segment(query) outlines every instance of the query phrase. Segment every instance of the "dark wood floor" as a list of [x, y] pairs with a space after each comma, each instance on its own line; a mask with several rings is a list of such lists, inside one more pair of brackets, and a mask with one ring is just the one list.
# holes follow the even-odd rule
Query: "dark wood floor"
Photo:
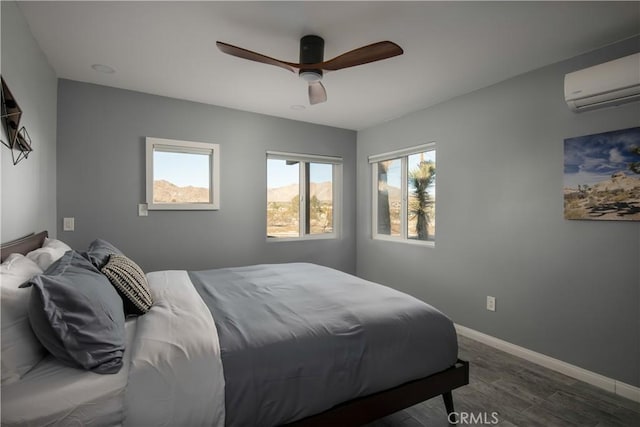
[[[600, 427], [611, 426], [640, 427], [640, 404], [524, 360], [464, 337], [459, 337], [460, 358], [470, 361], [470, 384], [453, 392], [455, 411], [473, 413], [476, 421], [486, 412], [486, 425], [491, 425], [493, 412], [497, 412], [498, 426], [533, 426], [550, 427], [559, 426]], [[414, 406], [372, 423], [366, 427], [390, 427], [449, 426], [442, 399], [438, 397]], [[482, 425], [481, 421], [469, 425]]]

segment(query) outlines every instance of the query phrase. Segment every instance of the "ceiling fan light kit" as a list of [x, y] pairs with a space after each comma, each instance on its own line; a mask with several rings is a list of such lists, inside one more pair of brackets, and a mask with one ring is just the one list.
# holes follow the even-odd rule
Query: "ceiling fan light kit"
[[383, 41], [352, 50], [327, 61], [324, 61], [324, 40], [316, 35], [306, 35], [300, 39], [299, 63], [286, 62], [219, 41], [215, 43], [219, 50], [227, 54], [241, 58], [279, 67], [298, 73], [299, 77], [309, 83], [308, 90], [310, 105], [321, 103], [327, 100], [326, 90], [321, 82], [324, 71], [334, 71], [385, 59], [403, 54], [402, 48], [393, 42]]
[[308, 82], [316, 82], [322, 80], [322, 74], [321, 72], [319, 73], [314, 70], [309, 70], [305, 71], [301, 70], [299, 73], [299, 77]]

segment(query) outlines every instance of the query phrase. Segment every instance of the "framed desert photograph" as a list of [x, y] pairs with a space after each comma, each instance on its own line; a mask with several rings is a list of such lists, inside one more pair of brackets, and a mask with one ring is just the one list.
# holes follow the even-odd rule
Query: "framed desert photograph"
[[588, 220], [617, 220], [640, 221], [640, 127], [626, 129], [564, 139], [564, 215], [565, 219]]

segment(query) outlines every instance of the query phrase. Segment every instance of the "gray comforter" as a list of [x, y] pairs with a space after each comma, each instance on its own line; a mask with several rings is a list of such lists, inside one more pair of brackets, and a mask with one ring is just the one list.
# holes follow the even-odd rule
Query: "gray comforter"
[[457, 356], [456, 334], [451, 320], [431, 306], [398, 291], [326, 267], [298, 263], [229, 268], [188, 273], [192, 282], [210, 310], [218, 330], [225, 380], [226, 426], [275, 426], [321, 412], [343, 401], [366, 395], [444, 370], [455, 363]]

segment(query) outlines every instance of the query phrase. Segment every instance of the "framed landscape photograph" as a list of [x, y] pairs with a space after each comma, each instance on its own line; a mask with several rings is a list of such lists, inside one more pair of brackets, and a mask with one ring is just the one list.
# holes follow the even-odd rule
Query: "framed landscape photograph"
[[640, 221], [640, 127], [626, 129], [564, 139], [564, 218], [572, 220], [615, 220]]

